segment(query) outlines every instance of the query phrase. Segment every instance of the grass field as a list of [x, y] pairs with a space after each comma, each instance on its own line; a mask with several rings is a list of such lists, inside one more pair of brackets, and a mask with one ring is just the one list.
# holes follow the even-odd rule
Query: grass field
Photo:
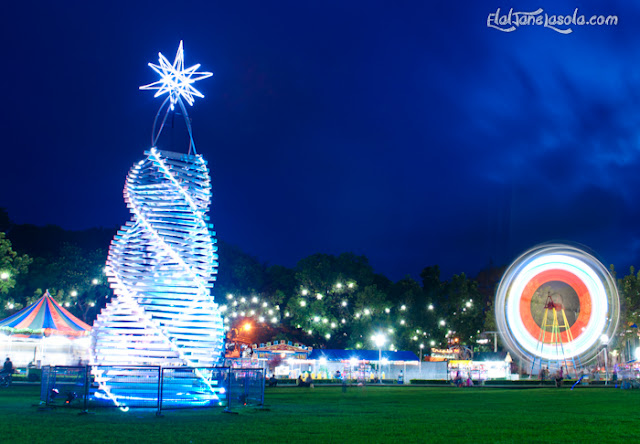
[[246, 408], [237, 415], [224, 414], [220, 409], [182, 411], [165, 411], [164, 417], [156, 418], [153, 411], [132, 411], [125, 413], [112, 409], [96, 409], [91, 415], [78, 415], [78, 410], [60, 407], [54, 410], [38, 410], [39, 386], [14, 386], [0, 390], [0, 442], [15, 443], [245, 443], [261, 442], [278, 443], [369, 443], [422, 442], [470, 443], [625, 442], [635, 442], [640, 434], [639, 408], [640, 391], [605, 388], [579, 388], [575, 390], [547, 388], [532, 389], [388, 387], [351, 387], [343, 394], [340, 387], [294, 388], [268, 388], [265, 397], [266, 410]]

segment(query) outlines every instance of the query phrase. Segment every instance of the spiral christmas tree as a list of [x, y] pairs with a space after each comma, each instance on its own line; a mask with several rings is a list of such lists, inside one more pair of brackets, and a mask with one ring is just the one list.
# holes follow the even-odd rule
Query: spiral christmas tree
[[[182, 41], [173, 66], [160, 53], [160, 65], [149, 65], [163, 77], [160, 81], [140, 89], [158, 89], [157, 95], [169, 93], [156, 117], [152, 139], [152, 148], [145, 152], [145, 157], [131, 168], [125, 183], [124, 196], [132, 218], [118, 232], [111, 244], [107, 262], [106, 272], [115, 296], [97, 318], [92, 331], [92, 364], [95, 379], [103, 396], [122, 407], [134, 396], [143, 396], [117, 378], [124, 366], [191, 367], [200, 387], [189, 396], [181, 396], [185, 402], [216, 401], [219, 390], [202, 369], [215, 365], [222, 356], [224, 331], [221, 315], [211, 293], [217, 265], [216, 247], [207, 214], [211, 199], [211, 187], [207, 163], [196, 152], [183, 98], [191, 105], [194, 96], [203, 97], [191, 84], [212, 74], [195, 72], [200, 65], [184, 69]], [[168, 115], [174, 111], [176, 103], [181, 109], [190, 135], [189, 154], [183, 154], [158, 150], [156, 144]]]

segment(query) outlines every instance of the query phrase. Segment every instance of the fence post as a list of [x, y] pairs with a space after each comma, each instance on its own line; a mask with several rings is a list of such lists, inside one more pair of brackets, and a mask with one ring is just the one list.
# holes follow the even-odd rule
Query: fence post
[[156, 414], [156, 416], [162, 416], [161, 412], [162, 406], [163, 381], [163, 369], [160, 365], [158, 368], [158, 406]]
[[51, 391], [54, 386], [55, 386], [56, 372], [56, 367], [54, 366], [50, 366], [49, 369], [49, 378], [48, 382], [47, 391], [46, 405], [48, 406], [50, 405], [51, 397]]
[[264, 401], [265, 381], [265, 377], [266, 377], [264, 368], [260, 373], [260, 378], [261, 382], [259, 386], [260, 388], [260, 395], [261, 393], [260, 402], [259, 406], [264, 406]]
[[89, 385], [89, 381], [90, 379], [88, 375], [89, 375], [89, 366], [85, 365], [84, 368], [85, 375], [84, 388], [84, 409], [82, 413], [88, 413], [88, 405]]

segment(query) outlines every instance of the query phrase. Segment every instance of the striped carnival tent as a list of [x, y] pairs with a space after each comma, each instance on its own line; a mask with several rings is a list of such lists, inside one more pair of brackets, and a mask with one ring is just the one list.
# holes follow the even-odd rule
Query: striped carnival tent
[[5, 334], [0, 336], [0, 352], [11, 357], [16, 366], [25, 366], [29, 363], [36, 365], [66, 365], [78, 362], [86, 358], [86, 349], [90, 342], [89, 334], [92, 327], [77, 318], [57, 303], [47, 290], [40, 299], [27, 307], [0, 322], [0, 331]]
[[92, 328], [74, 316], [56, 302], [47, 290], [43, 296], [37, 301], [24, 309], [0, 322], [0, 329], [13, 334], [27, 335], [40, 337], [41, 336], [62, 335], [72, 337], [86, 336]]

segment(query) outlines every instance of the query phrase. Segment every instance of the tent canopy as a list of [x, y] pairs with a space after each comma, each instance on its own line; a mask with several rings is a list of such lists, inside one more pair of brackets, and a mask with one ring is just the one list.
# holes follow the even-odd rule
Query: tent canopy
[[77, 318], [57, 303], [51, 296], [47, 290], [43, 296], [37, 301], [29, 306], [0, 322], [0, 329], [8, 332], [11, 334], [23, 334], [41, 336], [60, 335], [74, 337], [87, 335], [91, 327]]

